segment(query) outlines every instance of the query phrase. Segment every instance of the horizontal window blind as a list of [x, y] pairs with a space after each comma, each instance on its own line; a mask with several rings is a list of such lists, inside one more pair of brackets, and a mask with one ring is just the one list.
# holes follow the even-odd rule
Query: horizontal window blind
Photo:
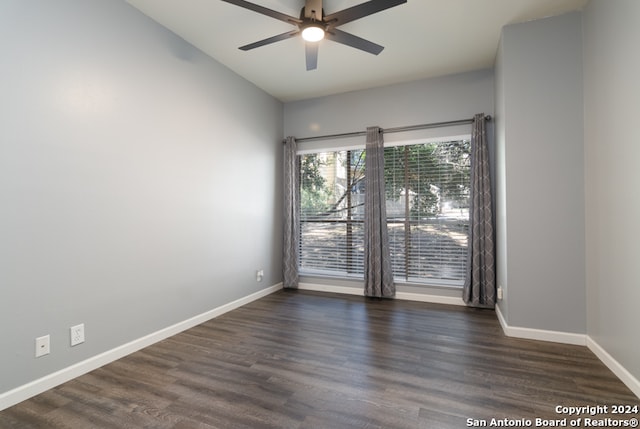
[[385, 184], [387, 207], [387, 218], [393, 269], [395, 278], [410, 282], [434, 282], [460, 284], [464, 281], [467, 258], [467, 243], [469, 219], [469, 187], [470, 161], [469, 156], [470, 142], [466, 140], [451, 141], [390, 147], [385, 149]]
[[[469, 218], [469, 140], [460, 140], [424, 143], [385, 148], [385, 181], [387, 216], [393, 269], [396, 280], [418, 283], [433, 283], [461, 285], [464, 280], [467, 255], [467, 242]], [[364, 177], [365, 151], [360, 149], [302, 154], [300, 156], [300, 273], [305, 274], [362, 278], [364, 269]]]
[[300, 273], [363, 277], [364, 239], [364, 150], [344, 150], [300, 155]]

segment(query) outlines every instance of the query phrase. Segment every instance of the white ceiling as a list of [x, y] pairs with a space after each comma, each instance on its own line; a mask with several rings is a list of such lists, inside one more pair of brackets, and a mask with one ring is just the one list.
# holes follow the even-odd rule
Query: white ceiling
[[[219, 0], [127, 0], [131, 5], [273, 96], [285, 102], [437, 76], [493, 67], [501, 29], [504, 25], [536, 19], [581, 9], [589, 0], [409, 0], [404, 4], [344, 25], [339, 28], [386, 47], [380, 55], [376, 56], [327, 40], [320, 42], [318, 69], [306, 72], [303, 40], [298, 37], [247, 51], [238, 50], [240, 46], [294, 29], [291, 25]], [[255, 4], [298, 17], [305, 0], [250, 0]], [[328, 14], [365, 2], [365, 0], [324, 0], [324, 12]]]

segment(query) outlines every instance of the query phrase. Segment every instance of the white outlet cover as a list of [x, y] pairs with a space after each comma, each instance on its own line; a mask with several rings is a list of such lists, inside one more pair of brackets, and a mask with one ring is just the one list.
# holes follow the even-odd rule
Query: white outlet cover
[[35, 358], [39, 357], [50, 354], [50, 335], [44, 335], [46, 336], [39, 337], [35, 339]]
[[70, 342], [71, 346], [74, 346], [83, 343], [85, 340], [84, 328], [84, 324], [80, 324], [70, 328]]

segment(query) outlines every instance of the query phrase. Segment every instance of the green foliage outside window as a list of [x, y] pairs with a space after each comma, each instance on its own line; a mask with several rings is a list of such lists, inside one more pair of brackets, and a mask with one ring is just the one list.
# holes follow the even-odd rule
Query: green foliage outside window
[[301, 171], [300, 178], [301, 183], [300, 190], [300, 199], [301, 211], [303, 214], [310, 213], [318, 213], [323, 212], [329, 209], [328, 201], [330, 196], [330, 189], [327, 188], [326, 181], [321, 172], [321, 167], [327, 164], [323, 161], [318, 154], [309, 154], [300, 157], [300, 167]]
[[[410, 218], [415, 219], [433, 217], [441, 213], [443, 203], [459, 207], [468, 206], [469, 188], [469, 167], [470, 145], [468, 139], [441, 143], [433, 143], [391, 147], [385, 148], [385, 180], [386, 198], [391, 201], [397, 201], [405, 198], [408, 192], [410, 212]], [[301, 156], [301, 187], [301, 209], [303, 214], [329, 215], [355, 208], [344, 206], [349, 192], [358, 193], [364, 191], [364, 167], [365, 161], [364, 150], [348, 151], [345, 158], [324, 158], [317, 154], [309, 154]], [[338, 163], [340, 168], [348, 169], [348, 179], [341, 192], [337, 193], [335, 187], [328, 183], [322, 169], [332, 163]]]
[[388, 200], [399, 200], [409, 194], [410, 218], [417, 219], [436, 216], [441, 213], [443, 201], [461, 207], [466, 206], [469, 193], [469, 141], [452, 141], [444, 143], [434, 143], [405, 146], [390, 147], [385, 149], [385, 182], [386, 196]]

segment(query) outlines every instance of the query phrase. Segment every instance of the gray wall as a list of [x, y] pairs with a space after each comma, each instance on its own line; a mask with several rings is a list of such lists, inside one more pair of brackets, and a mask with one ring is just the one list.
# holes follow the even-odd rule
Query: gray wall
[[640, 58], [638, 54], [640, 2], [633, 0], [620, 0], [614, 1], [592, 0], [584, 11], [584, 84], [585, 106], [585, 140], [587, 287], [587, 333], [636, 378], [640, 380], [640, 344], [638, 340], [640, 289], [639, 275], [637, 271], [640, 252], [640, 201], [638, 197], [640, 146], [636, 131], [640, 109]]
[[[385, 128], [471, 118], [476, 113], [492, 114], [493, 108], [493, 73], [490, 69], [473, 72], [422, 80], [289, 103], [284, 106], [284, 122], [285, 134], [300, 137], [304, 137], [365, 130], [367, 126], [379, 126]], [[470, 133], [470, 126], [464, 129]]]
[[[284, 134], [299, 137], [307, 137], [365, 130], [367, 126], [379, 126], [387, 128], [471, 118], [477, 113], [493, 114], [494, 100], [493, 70], [482, 70], [473, 72], [435, 78], [295, 102], [286, 103], [284, 107]], [[414, 293], [425, 293], [446, 296], [461, 297], [461, 292], [457, 289], [399, 286], [398, 291]], [[362, 282], [317, 279], [302, 277], [301, 282], [324, 284], [336, 286], [362, 287]], [[467, 126], [425, 131], [431, 135], [457, 135], [463, 133], [469, 134], [471, 129]], [[385, 141], [414, 137], [418, 134], [385, 134]], [[364, 137], [349, 140], [349, 145], [355, 141], [364, 144]], [[323, 145], [331, 143], [326, 140], [313, 145]], [[309, 143], [300, 143], [304, 147], [309, 147]], [[494, 128], [489, 123], [489, 133]], [[340, 140], [334, 143], [340, 145], [344, 141]]]
[[[282, 104], [120, 1], [37, 1], [5, 0], [0, 3], [0, 95], [0, 289], [0, 393], [133, 340], [280, 282], [281, 251], [280, 168], [283, 115]], [[34, 338], [51, 334], [51, 355], [34, 359]], [[86, 343], [70, 348], [68, 328], [79, 323], [86, 325]], [[265, 269], [265, 281], [256, 283], [255, 269]]]
[[499, 304], [509, 326], [582, 334], [586, 332], [585, 257], [584, 252], [584, 170], [581, 13], [570, 14], [504, 27], [496, 65], [496, 128], [498, 252], [498, 284], [505, 290], [505, 299]]

